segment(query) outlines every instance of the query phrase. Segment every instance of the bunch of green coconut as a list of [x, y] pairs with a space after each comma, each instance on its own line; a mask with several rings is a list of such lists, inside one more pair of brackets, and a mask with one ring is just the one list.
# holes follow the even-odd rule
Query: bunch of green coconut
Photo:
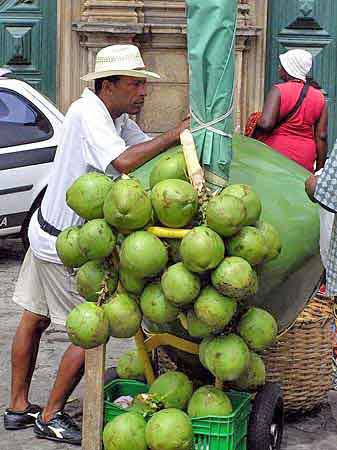
[[[278, 256], [281, 250], [281, 242], [277, 230], [270, 224], [260, 220], [262, 205], [257, 195], [249, 186], [240, 184], [230, 185], [219, 192], [200, 198], [188, 179], [183, 152], [177, 152], [161, 158], [153, 168], [150, 178], [150, 190], [146, 190], [137, 179], [124, 177], [114, 182], [105, 175], [93, 172], [79, 177], [67, 191], [67, 205], [86, 221], [81, 227], [68, 227], [57, 238], [56, 246], [58, 254], [64, 265], [74, 269], [78, 292], [86, 301], [72, 310], [67, 319], [67, 330], [71, 341], [76, 345], [89, 349], [105, 343], [110, 336], [117, 338], [129, 338], [137, 334], [143, 320], [159, 326], [181, 323], [191, 338], [200, 340], [200, 361], [219, 381], [232, 383], [240, 389], [254, 389], [265, 382], [265, 370], [263, 362], [258, 354], [273, 343], [278, 333], [277, 323], [270, 313], [260, 308], [249, 306], [248, 299], [256, 294], [258, 287], [258, 272], [260, 267]], [[119, 373], [122, 378], [136, 378], [140, 362], [133, 356]], [[151, 442], [147, 444], [150, 449], [186, 448], [182, 444], [178, 447], [157, 446]], [[131, 448], [120, 446], [120, 450]]]

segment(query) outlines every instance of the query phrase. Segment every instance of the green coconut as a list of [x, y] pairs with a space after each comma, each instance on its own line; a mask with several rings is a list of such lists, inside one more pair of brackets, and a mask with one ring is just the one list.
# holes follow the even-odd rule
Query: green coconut
[[266, 258], [268, 251], [267, 243], [263, 235], [257, 228], [249, 226], [245, 226], [234, 236], [229, 239], [227, 243], [227, 251], [230, 256], [238, 256], [243, 258], [249, 262], [252, 266], [260, 264], [264, 262]]
[[132, 294], [136, 295], [140, 295], [142, 292], [146, 283], [147, 282], [143, 279], [135, 277], [133, 273], [126, 269], [120, 267], [119, 276], [121, 283], [125, 289], [127, 291]]
[[212, 337], [208, 337], [204, 338], [199, 346], [199, 359], [204, 368], [208, 369], [206, 361], [206, 356], [208, 352], [208, 346], [212, 341], [214, 337], [213, 335]]
[[105, 450], [147, 450], [147, 446], [145, 436], [146, 424], [145, 420], [141, 415], [134, 412], [127, 412], [116, 417], [105, 426], [103, 432], [103, 441]]
[[200, 281], [198, 276], [188, 270], [183, 263], [178, 263], [169, 267], [162, 277], [161, 284], [165, 297], [171, 302], [179, 306], [189, 304], [195, 300], [199, 293], [200, 289]]
[[76, 306], [69, 314], [66, 321], [66, 328], [70, 341], [75, 345], [87, 349], [94, 348], [107, 342], [109, 335], [109, 325], [103, 309], [93, 303], [86, 302]]
[[185, 181], [180, 180], [169, 179], [160, 182], [153, 187], [151, 197], [154, 210], [160, 222], [167, 227], [181, 228], [189, 224], [196, 213], [198, 208], [198, 196], [192, 185]]
[[128, 338], [132, 337], [136, 334], [140, 327], [142, 316], [136, 301], [125, 293], [118, 293], [113, 295], [107, 303], [103, 305], [104, 311], [109, 323], [110, 335], [117, 338]]
[[267, 222], [260, 221], [255, 225], [264, 238], [266, 243], [267, 248], [267, 252], [264, 263], [270, 261], [278, 257], [281, 252], [282, 248], [282, 244], [280, 236], [278, 232], [274, 226]]
[[79, 245], [79, 239], [80, 227], [72, 226], [63, 230], [58, 236], [56, 240], [56, 250], [58, 255], [64, 266], [72, 268], [76, 268], [82, 266], [89, 259], [81, 253]]
[[121, 179], [115, 183], [107, 196], [106, 196], [104, 204], [104, 217], [107, 222], [118, 230], [135, 230], [143, 228], [150, 220], [152, 215], [152, 207], [150, 199], [148, 195], [138, 181], [133, 179]]
[[192, 450], [193, 446], [193, 436], [192, 423], [188, 415], [179, 409], [169, 408], [158, 412], [153, 415], [146, 426], [146, 440], [148, 447], [152, 450]]
[[250, 186], [243, 184], [234, 184], [229, 186], [222, 191], [220, 195], [231, 195], [242, 200], [246, 208], [246, 218], [243, 225], [255, 225], [261, 214], [262, 208], [261, 200], [258, 196], [252, 189]]
[[210, 336], [212, 333], [217, 331], [217, 330], [209, 326], [205, 323], [198, 319], [193, 310], [189, 310], [186, 315], [187, 329], [188, 332], [191, 337], [196, 337], [202, 338]]
[[126, 352], [118, 359], [117, 363], [116, 370], [118, 377], [122, 379], [126, 379], [143, 380], [144, 378], [144, 365], [142, 360], [137, 350], [131, 350]]
[[161, 181], [169, 179], [180, 179], [186, 181], [188, 181], [186, 164], [183, 152], [179, 151], [179, 152], [164, 156], [155, 164], [151, 171], [150, 176], [150, 188], [152, 189], [155, 185]]
[[235, 386], [241, 390], [256, 391], [259, 387], [264, 385], [266, 380], [266, 371], [264, 363], [261, 357], [255, 353], [251, 351], [249, 365], [247, 369], [235, 382]]
[[278, 326], [274, 317], [267, 311], [263, 309], [255, 307], [251, 307], [242, 317], [238, 325], [238, 331], [241, 336], [253, 351], [263, 351], [275, 342], [278, 332]]
[[150, 284], [146, 286], [140, 298], [140, 303], [141, 309], [146, 319], [158, 324], [163, 324], [172, 322], [176, 320], [179, 313], [179, 309], [173, 304], [166, 299], [162, 289], [160, 283], [155, 282]]
[[209, 385], [205, 385], [196, 390], [193, 394], [189, 402], [188, 407], [188, 415], [191, 417], [221, 416], [223, 417], [230, 415], [233, 411], [232, 403], [230, 399], [224, 392], [217, 388]]
[[248, 367], [250, 358], [250, 352], [248, 347], [244, 340], [234, 333], [228, 335], [216, 337], [207, 345], [207, 353], [205, 356], [206, 365], [210, 372], [221, 381], [233, 381], [239, 378], [245, 371]]
[[229, 324], [237, 310], [237, 303], [235, 299], [221, 295], [217, 290], [210, 286], [203, 288], [194, 305], [194, 310], [198, 319], [213, 329], [222, 330]]
[[162, 402], [165, 408], [171, 408], [186, 409], [188, 402], [192, 396], [193, 388], [192, 383], [184, 373], [176, 371], [168, 371], [157, 378], [150, 387], [149, 393], [155, 396], [158, 400]]
[[90, 220], [104, 217], [103, 212], [103, 207], [104, 201], [111, 188], [113, 187], [113, 181], [105, 175], [97, 172], [91, 172], [78, 177], [66, 192], [66, 199], [67, 205], [81, 217], [87, 220]]
[[159, 238], [146, 231], [138, 231], [129, 235], [123, 242], [121, 247], [120, 258], [121, 267], [132, 273], [135, 277], [140, 278], [152, 277], [160, 273], [165, 267], [168, 261], [168, 253], [166, 248]]
[[107, 222], [103, 219], [95, 219], [84, 224], [79, 233], [79, 244], [81, 253], [89, 260], [100, 259], [104, 258], [110, 255], [115, 247], [116, 243], [116, 237]]
[[206, 210], [206, 216], [207, 226], [219, 234], [224, 237], [229, 237], [235, 234], [244, 226], [246, 219], [246, 209], [242, 200], [233, 196], [227, 195], [219, 195], [212, 198], [208, 203]]
[[103, 287], [107, 288], [106, 294], [110, 295], [117, 289], [118, 274], [112, 269], [106, 267], [101, 261], [93, 260], [94, 261], [89, 261], [80, 267], [76, 275], [76, 284], [79, 294], [87, 300], [95, 302], [98, 300], [99, 294]]
[[256, 273], [248, 262], [244, 259], [240, 257], [236, 257], [226, 257], [222, 262], [212, 273], [211, 278], [213, 286], [221, 293], [226, 296], [238, 299], [242, 299], [252, 295], [256, 294], [258, 286], [258, 282]]
[[225, 251], [223, 240], [216, 232], [205, 226], [200, 226], [191, 230], [182, 240], [180, 248], [180, 252], [184, 265], [191, 271], [200, 273], [215, 268], [223, 260]]

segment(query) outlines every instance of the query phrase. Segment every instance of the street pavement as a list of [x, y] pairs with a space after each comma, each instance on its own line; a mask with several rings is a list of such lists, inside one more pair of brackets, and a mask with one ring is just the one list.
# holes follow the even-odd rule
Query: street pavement
[[[11, 300], [15, 283], [24, 253], [19, 240], [0, 240], [0, 361], [0, 413], [2, 414], [8, 403], [10, 386], [10, 355], [11, 341], [20, 317], [20, 309]], [[337, 392], [331, 391], [327, 397], [326, 402], [321, 408], [311, 414], [301, 415], [287, 419], [285, 429], [282, 450], [337, 450]], [[37, 364], [32, 383], [31, 402], [42, 404], [46, 402], [51, 385], [55, 377], [59, 361], [67, 345], [67, 336], [64, 330], [59, 327], [50, 327], [42, 338]], [[77, 447], [66, 444], [61, 444], [35, 438], [31, 429], [12, 432], [6, 431], [1, 420], [0, 427], [0, 450], [72, 450]], [[133, 346], [132, 340], [110, 340], [107, 350], [107, 366], [112, 366], [120, 354]], [[67, 405], [67, 410], [80, 424], [81, 418], [81, 410], [84, 386], [81, 382]]]

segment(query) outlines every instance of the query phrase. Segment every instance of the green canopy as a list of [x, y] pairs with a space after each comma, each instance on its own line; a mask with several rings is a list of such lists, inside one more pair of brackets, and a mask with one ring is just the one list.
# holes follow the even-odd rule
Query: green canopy
[[186, 0], [187, 7], [188, 53], [190, 76], [190, 98], [191, 126], [200, 162], [206, 172], [206, 180], [216, 185], [223, 185], [229, 174], [230, 164], [232, 157], [233, 110], [234, 88], [234, 61], [237, 2], [233, 0]]

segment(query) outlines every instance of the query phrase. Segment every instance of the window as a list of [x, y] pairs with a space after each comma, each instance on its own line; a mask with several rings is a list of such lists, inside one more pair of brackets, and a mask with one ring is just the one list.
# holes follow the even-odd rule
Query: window
[[35, 106], [22, 96], [12, 91], [1, 89], [0, 92], [0, 148], [13, 146], [37, 142], [49, 139], [53, 134], [52, 126], [48, 120]]

